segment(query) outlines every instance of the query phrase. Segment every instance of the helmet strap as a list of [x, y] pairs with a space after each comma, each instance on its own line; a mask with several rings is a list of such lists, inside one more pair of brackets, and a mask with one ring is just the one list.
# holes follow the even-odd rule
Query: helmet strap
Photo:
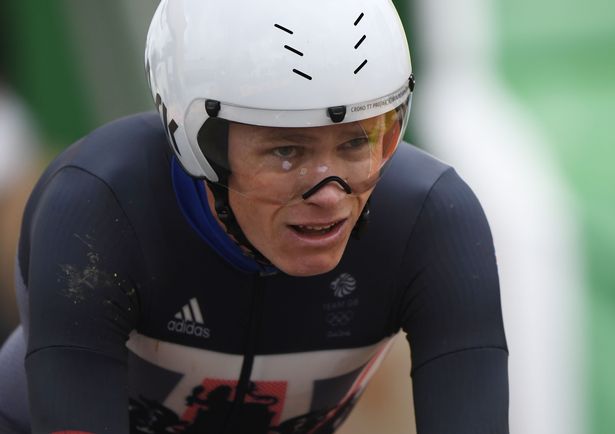
[[368, 226], [370, 213], [370, 199], [368, 199], [354, 227], [351, 234], [356, 240], [359, 240], [365, 233]]
[[271, 262], [259, 251], [249, 241], [242, 230], [238, 222], [230, 205], [228, 194], [228, 189], [222, 185], [207, 180], [207, 184], [214, 196], [215, 208], [218, 219], [223, 223], [227, 233], [246, 254], [255, 260], [261, 265], [268, 266], [272, 266]]

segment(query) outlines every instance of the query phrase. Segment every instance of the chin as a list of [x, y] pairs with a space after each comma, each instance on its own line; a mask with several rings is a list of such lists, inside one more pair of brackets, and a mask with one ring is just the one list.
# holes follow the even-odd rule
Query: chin
[[274, 263], [275, 266], [283, 272], [291, 276], [298, 277], [309, 277], [327, 273], [334, 269], [338, 265], [342, 255], [338, 255], [340, 257], [323, 259], [319, 258], [302, 258], [297, 261], [282, 261], [278, 264]]

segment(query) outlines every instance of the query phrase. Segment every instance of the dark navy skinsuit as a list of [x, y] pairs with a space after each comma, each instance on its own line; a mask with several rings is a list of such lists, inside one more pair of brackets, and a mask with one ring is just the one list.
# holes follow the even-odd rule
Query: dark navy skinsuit
[[202, 182], [186, 176], [173, 157], [157, 114], [141, 114], [107, 125], [70, 147], [49, 166], [34, 190], [24, 213], [16, 274], [22, 323], [0, 351], [0, 432], [38, 434], [68, 431], [92, 433], [332, 433], [349, 413], [400, 328], [406, 332], [411, 347], [414, 402], [418, 434], [508, 434], [507, 350], [502, 321], [496, 261], [490, 230], [477, 199], [453, 169], [408, 144], [401, 144], [372, 196], [369, 226], [359, 240], [351, 239], [339, 265], [326, 275], [298, 278], [266, 270], [242, 254], [217, 225], [207, 205]]

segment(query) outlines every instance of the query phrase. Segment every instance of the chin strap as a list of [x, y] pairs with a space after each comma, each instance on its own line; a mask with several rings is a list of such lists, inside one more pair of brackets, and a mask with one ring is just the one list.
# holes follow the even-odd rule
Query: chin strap
[[370, 200], [368, 199], [353, 229], [351, 234], [356, 240], [360, 239], [362, 235], [364, 235], [368, 226], [370, 213]]
[[228, 189], [219, 184], [207, 181], [207, 185], [211, 190], [214, 196], [216, 214], [218, 218], [223, 224], [227, 232], [242, 250], [261, 265], [269, 267], [274, 265], [251, 244], [240, 227], [230, 205], [228, 197]]

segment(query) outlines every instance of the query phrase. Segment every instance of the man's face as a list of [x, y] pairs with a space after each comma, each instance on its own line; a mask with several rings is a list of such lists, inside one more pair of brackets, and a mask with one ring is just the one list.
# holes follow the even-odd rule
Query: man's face
[[[239, 224], [249, 241], [278, 268], [289, 275], [307, 276], [325, 273], [331, 270], [339, 263], [351, 233], [373, 189], [373, 179], [377, 178], [383, 159], [381, 129], [352, 123], [315, 128], [273, 128], [236, 124], [232, 124], [229, 133], [229, 162], [231, 173], [229, 180], [229, 201]], [[338, 176], [350, 184], [354, 194], [347, 194], [338, 182], [329, 182], [305, 200], [301, 195], [328, 176]]]

